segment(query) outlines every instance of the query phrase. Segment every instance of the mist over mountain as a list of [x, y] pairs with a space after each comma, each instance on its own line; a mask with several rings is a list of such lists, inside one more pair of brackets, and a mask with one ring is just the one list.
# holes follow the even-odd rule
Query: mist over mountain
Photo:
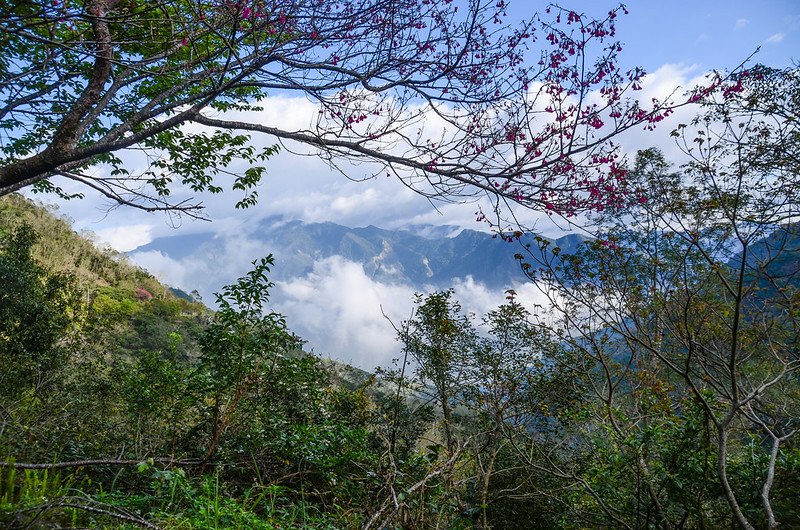
[[[308, 341], [309, 349], [367, 369], [387, 364], [399, 349], [392, 326], [384, 314], [397, 324], [410, 316], [414, 294], [452, 288], [467, 311], [483, 314], [503, 303], [505, 289], [513, 288], [530, 311], [538, 304], [547, 305], [542, 292], [524, 276], [514, 256], [527, 241], [536, 246], [532, 236], [524, 236], [521, 242], [508, 243], [488, 233], [449, 226], [417, 225], [404, 230], [389, 230], [372, 226], [353, 228], [333, 223], [310, 223], [272, 216], [259, 223], [231, 233], [216, 234], [211, 232], [158, 238], [132, 252], [131, 258], [167, 283], [188, 292], [198, 290], [208, 305], [214, 306], [213, 293], [245, 273], [253, 260], [272, 253], [276, 263], [268, 278], [276, 284], [271, 294], [274, 309], [286, 315], [292, 329]], [[753, 268], [749, 273], [758, 274], [757, 264], [766, 264], [770, 276], [795, 285], [800, 277], [797, 255], [800, 241], [796, 230], [780, 230], [753, 243], [749, 256]], [[552, 241], [548, 248], [560, 247], [562, 253], [573, 253], [588, 239], [578, 234], [568, 234]], [[764, 283], [754, 298], [774, 296], [777, 286]], [[735, 267], [742, 257], [733, 253], [729, 264]]]
[[[387, 364], [400, 351], [392, 323], [398, 324], [409, 317], [415, 294], [453, 288], [466, 311], [483, 314], [503, 303], [506, 289], [515, 288], [521, 302], [531, 309], [545, 300], [536, 285], [527, 280], [514, 256], [529, 239], [509, 243], [488, 233], [448, 226], [416, 225], [404, 230], [388, 230], [372, 226], [353, 228], [333, 223], [306, 223], [281, 217], [270, 217], [256, 224], [243, 225], [237, 230], [162, 237], [132, 251], [129, 257], [167, 283], [188, 292], [197, 290], [209, 306], [214, 306], [213, 293], [249, 270], [251, 261], [269, 254], [274, 255], [275, 265], [268, 278], [275, 283], [271, 293], [273, 309], [285, 315], [291, 328], [307, 341], [307, 349], [368, 369]], [[574, 233], [553, 241], [564, 252], [572, 252], [586, 239]]]
[[[445, 289], [457, 278], [470, 278], [490, 288], [505, 288], [524, 279], [514, 255], [520, 250], [519, 242], [505, 242], [491, 234], [467, 229], [458, 231], [456, 227], [446, 226], [417, 225], [405, 230], [388, 230], [372, 226], [353, 228], [333, 223], [308, 223], [271, 216], [247, 231], [248, 247], [256, 245], [275, 256], [276, 264], [272, 277], [273, 281], [283, 281], [308, 275], [320, 261], [335, 256], [362, 265], [367, 276], [375, 281], [407, 285], [417, 288], [432, 286]], [[227, 239], [209, 232], [159, 238], [132, 251], [132, 255], [156, 251], [173, 260], [192, 258], [212, 261], [227, 260]], [[586, 238], [576, 234], [569, 234], [553, 241], [565, 253], [573, 252]], [[533, 238], [525, 237], [521, 243], [530, 242]]]

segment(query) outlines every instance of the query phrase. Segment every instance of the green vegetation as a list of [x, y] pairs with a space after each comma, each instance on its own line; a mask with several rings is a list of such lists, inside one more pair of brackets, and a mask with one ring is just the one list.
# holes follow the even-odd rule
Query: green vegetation
[[[388, 384], [374, 385], [375, 378], [350, 379], [354, 372], [299, 352], [300, 341], [287, 328], [282, 316], [265, 311], [271, 285], [267, 278], [272, 258], [255, 262], [252, 272], [218, 293], [216, 313], [176, 296], [147, 274], [69, 231], [68, 224], [16, 195], [2, 201], [3, 220], [0, 265], [3, 281], [0, 379], [3, 397], [0, 424], [2, 524], [14, 528], [52, 526], [202, 528], [357, 528], [382, 509], [388, 473], [395, 477], [390, 487], [411, 489], [410, 497], [423, 508], [442, 491], [437, 453], [423, 454], [420, 436], [429, 430], [434, 416], [392, 398]], [[402, 409], [415, 421], [402, 427], [403, 450], [387, 455], [383, 441], [390, 415]]]
[[[737, 274], [732, 265], [711, 266], [680, 234], [642, 229], [653, 220], [643, 215], [610, 220], [607, 239], [588, 244], [572, 256], [542, 246], [536, 279], [550, 281], [554, 312], [531, 315], [509, 290], [506, 302], [479, 322], [462, 312], [452, 290], [417, 297], [415, 314], [397, 330], [406, 360], [373, 376], [305, 354], [281, 315], [268, 312], [270, 257], [254, 262], [252, 271], [218, 293], [216, 313], [175, 295], [143, 271], [69, 231], [68, 224], [16, 195], [2, 201], [0, 341], [0, 520], [6, 527], [200, 528], [453, 528], [722, 527], [731, 521], [730, 493], [748, 520], [765, 520], [763, 489], [770, 475], [769, 508], [774, 519], [790, 526], [800, 523], [793, 494], [800, 485], [800, 450], [791, 437], [800, 403], [800, 387], [793, 370], [791, 324], [798, 314], [795, 283], [780, 283], [797, 247], [773, 231], [762, 247], [780, 239], [780, 276]], [[657, 152], [642, 153], [632, 176], [665, 184], [675, 177]], [[732, 376], [719, 364], [734, 333], [729, 323], [739, 306], [738, 342], [750, 352]], [[744, 281], [754, 297], [726, 298], [718, 282]], [[731, 402], [732, 383], [744, 394], [760, 387], [747, 406]], [[776, 302], [756, 296], [767, 282], [786, 296]], [[646, 208], [654, 214], [672, 206], [651, 201]], [[680, 312], [704, 316], [680, 326]], [[691, 345], [703, 345], [703, 359], [692, 359]]]
[[797, 161], [800, 85], [797, 72], [755, 68], [698, 95], [706, 111], [673, 133], [692, 161], [676, 172], [656, 149], [641, 151], [625, 176], [634, 198], [591, 217], [597, 237], [569, 255], [540, 237], [537, 245], [524, 243], [521, 232], [503, 236], [522, 245], [517, 257], [523, 270], [550, 298], [549, 306], [532, 315], [509, 290], [506, 302], [476, 324], [448, 290], [417, 297], [414, 315], [397, 328], [405, 357], [394, 366], [366, 376], [307, 355], [281, 315], [268, 311], [271, 256], [254, 262], [252, 271], [217, 293], [216, 313], [175, 294], [146, 273], [70, 232], [68, 224], [16, 195], [2, 199], [0, 211], [0, 524], [9, 528], [450, 528], [753, 528], [800, 527], [800, 449], [795, 435], [800, 427], [800, 313]]

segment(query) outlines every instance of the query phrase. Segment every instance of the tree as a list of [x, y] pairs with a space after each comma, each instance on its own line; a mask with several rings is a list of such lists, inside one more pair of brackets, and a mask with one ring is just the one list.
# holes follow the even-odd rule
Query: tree
[[[569, 374], [559, 371], [560, 346], [551, 340], [549, 331], [533, 321], [532, 316], [516, 299], [514, 290], [507, 292], [507, 302], [486, 315], [483, 320], [487, 333], [479, 338], [468, 361], [469, 383], [463, 391], [471, 413], [472, 455], [475, 469], [476, 495], [475, 504], [480, 508], [480, 528], [530, 526], [530, 516], [515, 520], [515, 512], [525, 512], [530, 499], [535, 496], [530, 483], [537, 482], [526, 473], [519, 474], [520, 460], [514, 452], [525, 433], [542, 438], [552, 428], [547, 423], [550, 415], [541, 413], [573, 400]], [[547, 526], [546, 515], [540, 512], [538, 516], [542, 526]]]
[[[741, 528], [754, 528], [760, 522], [773, 529], [782, 517], [787, 524], [796, 524], [796, 514], [782, 499], [789, 492], [772, 490], [778, 474], [796, 475], [791, 441], [798, 428], [798, 372], [800, 361], [797, 352], [799, 287], [797, 158], [800, 81], [797, 69], [779, 70], [758, 67], [737, 73], [726, 81], [714, 78], [710, 88], [691, 96], [705, 108], [692, 123], [680, 126], [672, 133], [690, 160], [676, 173], [657, 151], [641, 152], [629, 176], [643, 200], [598, 220], [601, 236], [576, 255], [565, 256], [551, 249], [538, 255], [541, 275], [530, 264], [524, 267], [552, 288], [552, 302], [563, 320], [560, 337], [584, 362], [584, 373], [596, 400], [594, 424], [605, 429], [616, 453], [623, 456], [639, 479], [658, 525], [670, 529], [689, 519], [705, 525], [718, 501], [729, 508], [719, 521], [732, 518]], [[635, 526], [626, 518], [631, 505], [640, 506], [638, 495], [627, 501], [615, 494], [606, 499], [596, 490], [597, 501], [620, 526]], [[675, 448], [688, 443], [704, 452], [708, 466], [703, 474], [691, 468], [694, 460]], [[674, 484], [693, 484], [704, 479], [707, 485], [693, 504]]]
[[461, 306], [453, 297], [453, 290], [432, 293], [426, 297], [417, 294], [416, 300], [417, 306], [415, 316], [402, 326], [398, 338], [403, 344], [404, 351], [411, 356], [416, 365], [416, 375], [423, 384], [432, 386], [433, 401], [437, 403], [442, 415], [442, 429], [448, 458], [453, 455], [458, 444], [454, 430], [455, 426], [453, 411], [467, 377], [468, 360], [475, 343], [475, 331], [467, 316], [461, 313]]
[[[379, 402], [384, 410], [382, 416], [388, 420], [390, 432], [386, 433], [376, 430], [375, 435], [382, 443], [381, 471], [382, 479], [377, 495], [382, 500], [364, 528], [381, 528], [394, 524], [409, 526], [458, 526], [464, 519], [467, 507], [463, 485], [472, 479], [462, 480], [460, 467], [464, 460], [466, 443], [463, 434], [458, 408], [463, 406], [465, 387], [468, 383], [468, 361], [476, 346], [477, 336], [469, 317], [463, 314], [452, 290], [433, 292], [426, 296], [415, 294], [415, 309], [411, 317], [398, 328], [398, 341], [402, 343], [404, 356], [399, 369], [379, 371], [382, 382], [392, 389], [392, 396]], [[425, 432], [435, 416], [438, 431], [426, 436]], [[406, 377], [406, 367], [413, 367], [411, 377]], [[422, 447], [426, 454], [417, 454]]]
[[216, 300], [219, 307], [214, 320], [207, 329], [201, 342], [200, 377], [207, 387], [206, 391], [212, 396], [209, 416], [211, 420], [209, 441], [204, 456], [204, 463], [210, 462], [216, 454], [223, 434], [228, 430], [242, 402], [267, 379], [285, 353], [299, 347], [301, 341], [288, 330], [283, 316], [275, 312], [265, 313], [270, 289], [273, 285], [266, 277], [273, 262], [271, 255], [253, 263], [253, 269], [216, 295]]
[[[346, 160], [378, 162], [373, 174], [392, 173], [426, 196], [452, 200], [484, 193], [494, 198], [498, 210], [509, 204], [568, 214], [618, 203], [626, 187], [617, 149], [606, 140], [636, 125], [652, 126], [672, 111], [665, 101], [645, 110], [626, 95], [640, 86], [643, 70], [622, 71], [618, 63], [619, 43], [614, 40], [616, 19], [625, 7], [616, 7], [600, 20], [553, 5], [516, 29], [505, 26], [505, 1], [431, 2], [424, 0], [298, 0], [289, 4], [267, 0], [161, 0], [149, 3], [120, 0], [28, 0], [0, 6], [0, 85], [1, 195], [26, 187], [67, 195], [49, 178], [61, 176], [102, 193], [117, 202], [149, 210], [170, 210], [198, 216], [201, 204], [187, 197], [171, 198], [175, 192], [223, 192], [222, 176], [230, 176], [230, 187], [243, 193], [237, 207], [253, 205], [266, 161], [279, 147], [256, 148], [250, 141], [253, 134], [311, 146], [334, 165]], [[306, 129], [286, 129], [261, 121], [258, 113], [275, 93], [301, 94], [320, 105], [318, 120]], [[146, 163], [129, 164], [126, 153], [144, 155]], [[533, 43], [542, 43], [541, 51], [526, 55]]]
[[66, 274], [49, 274], [33, 258], [31, 254], [37, 235], [29, 225], [23, 224], [7, 234], [2, 233], [3, 238], [0, 242], [0, 283], [3, 287], [0, 297], [0, 394], [5, 404], [1, 407], [4, 417], [0, 426], [0, 435], [4, 430], [7, 415], [11, 416], [11, 402], [22, 394], [42, 394], [61, 377], [61, 370], [70, 354], [68, 344], [80, 319], [82, 311], [80, 294], [76, 288], [74, 278]]
[[[537, 437], [550, 430], [545, 410], [559, 408], [574, 399], [574, 392], [570, 392], [571, 374], [560, 371], [556, 361], [562, 352], [560, 346], [552, 341], [546, 329], [534, 323], [528, 311], [518, 303], [514, 291], [508, 291], [507, 302], [484, 316], [485, 333], [480, 333], [473, 325], [470, 316], [464, 314], [452, 290], [417, 296], [415, 312], [400, 328], [398, 337], [414, 368], [411, 381], [383, 378], [388, 382], [402, 385], [406, 393], [397, 392], [397, 404], [407, 406], [410, 400], [421, 398], [437, 407], [443, 441], [435, 439], [428, 442], [430, 463], [420, 484], [427, 482], [428, 497], [443, 495], [438, 504], [438, 519], [450, 518], [451, 526], [468, 519], [481, 528], [530, 525], [532, 508], [530, 501], [538, 492], [531, 491], [533, 479], [514, 450], [527, 433]], [[407, 498], [381, 526], [400, 514], [415, 511]], [[401, 419], [405, 429], [412, 425], [413, 415], [406, 412]], [[409, 473], [392, 472], [393, 488], [400, 485], [397, 477]], [[393, 457], [401, 455], [388, 444]], [[417, 432], [418, 443], [426, 440]], [[444, 446], [444, 457], [438, 448]]]

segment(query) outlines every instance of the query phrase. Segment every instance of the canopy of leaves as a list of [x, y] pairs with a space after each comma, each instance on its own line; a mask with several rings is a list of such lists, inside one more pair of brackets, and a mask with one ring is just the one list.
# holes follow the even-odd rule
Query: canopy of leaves
[[[266, 162], [278, 147], [255, 148], [252, 133], [311, 146], [329, 161], [377, 161], [373, 174], [394, 173], [418, 192], [450, 201], [485, 193], [499, 200], [567, 215], [619, 205], [627, 191], [617, 149], [606, 140], [635, 125], [650, 127], [671, 112], [668, 102], [656, 102], [647, 110], [626, 96], [641, 87], [642, 70], [622, 71], [617, 64], [616, 20], [625, 7], [615, 7], [599, 20], [554, 5], [515, 28], [506, 23], [506, 2], [483, 0], [465, 2], [325, 0], [277, 1], [164, 0], [143, 2], [120, 0], [33, 0], [0, 5], [0, 194], [23, 188], [67, 194], [48, 179], [58, 174], [118, 201], [150, 210], [164, 209], [198, 215], [199, 205], [186, 192], [221, 192], [226, 186], [243, 193], [237, 207], [253, 205]], [[261, 111], [275, 94], [300, 95], [320, 105], [317, 121], [294, 130], [263, 121]], [[599, 102], [590, 103], [590, 93], [600, 94]]]

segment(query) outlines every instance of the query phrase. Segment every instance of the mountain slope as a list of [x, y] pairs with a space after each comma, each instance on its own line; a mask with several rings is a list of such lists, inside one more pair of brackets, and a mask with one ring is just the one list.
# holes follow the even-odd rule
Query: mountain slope
[[169, 288], [158, 282], [154, 276], [129, 261], [126, 256], [110, 248], [100, 249], [93, 243], [91, 233], [78, 234], [74, 232], [69, 221], [59, 216], [55, 208], [37, 204], [17, 194], [11, 194], [0, 199], [0, 235], [6, 235], [23, 224], [29, 225], [39, 236], [32, 249], [34, 258], [44, 267], [50, 271], [69, 274], [75, 277], [82, 288], [116, 287], [133, 290], [138, 287], [156, 295], [169, 296]]
[[[333, 223], [307, 223], [268, 218], [249, 230], [249, 236], [267, 252], [274, 254], [278, 265], [273, 272], [273, 280], [284, 280], [305, 276], [313, 270], [314, 264], [326, 258], [338, 256], [363, 265], [365, 273], [376, 281], [409, 285], [417, 289], [429, 286], [448, 288], [455, 278], [471, 277], [491, 288], [503, 288], [523, 279], [514, 254], [520, 250], [518, 244], [505, 242], [487, 233], [465, 229], [453, 237], [442, 236], [443, 231], [416, 227], [417, 231], [436, 235], [430, 238], [407, 230], [387, 230], [372, 226], [351, 228]], [[224, 254], [224, 240], [210, 233], [181, 236], [172, 236], [160, 238], [134, 250], [132, 254], [155, 251], [176, 260], [192, 257], [199, 260], [216, 259]], [[576, 234], [570, 234], [553, 241], [566, 253], [573, 252], [586, 239]]]

